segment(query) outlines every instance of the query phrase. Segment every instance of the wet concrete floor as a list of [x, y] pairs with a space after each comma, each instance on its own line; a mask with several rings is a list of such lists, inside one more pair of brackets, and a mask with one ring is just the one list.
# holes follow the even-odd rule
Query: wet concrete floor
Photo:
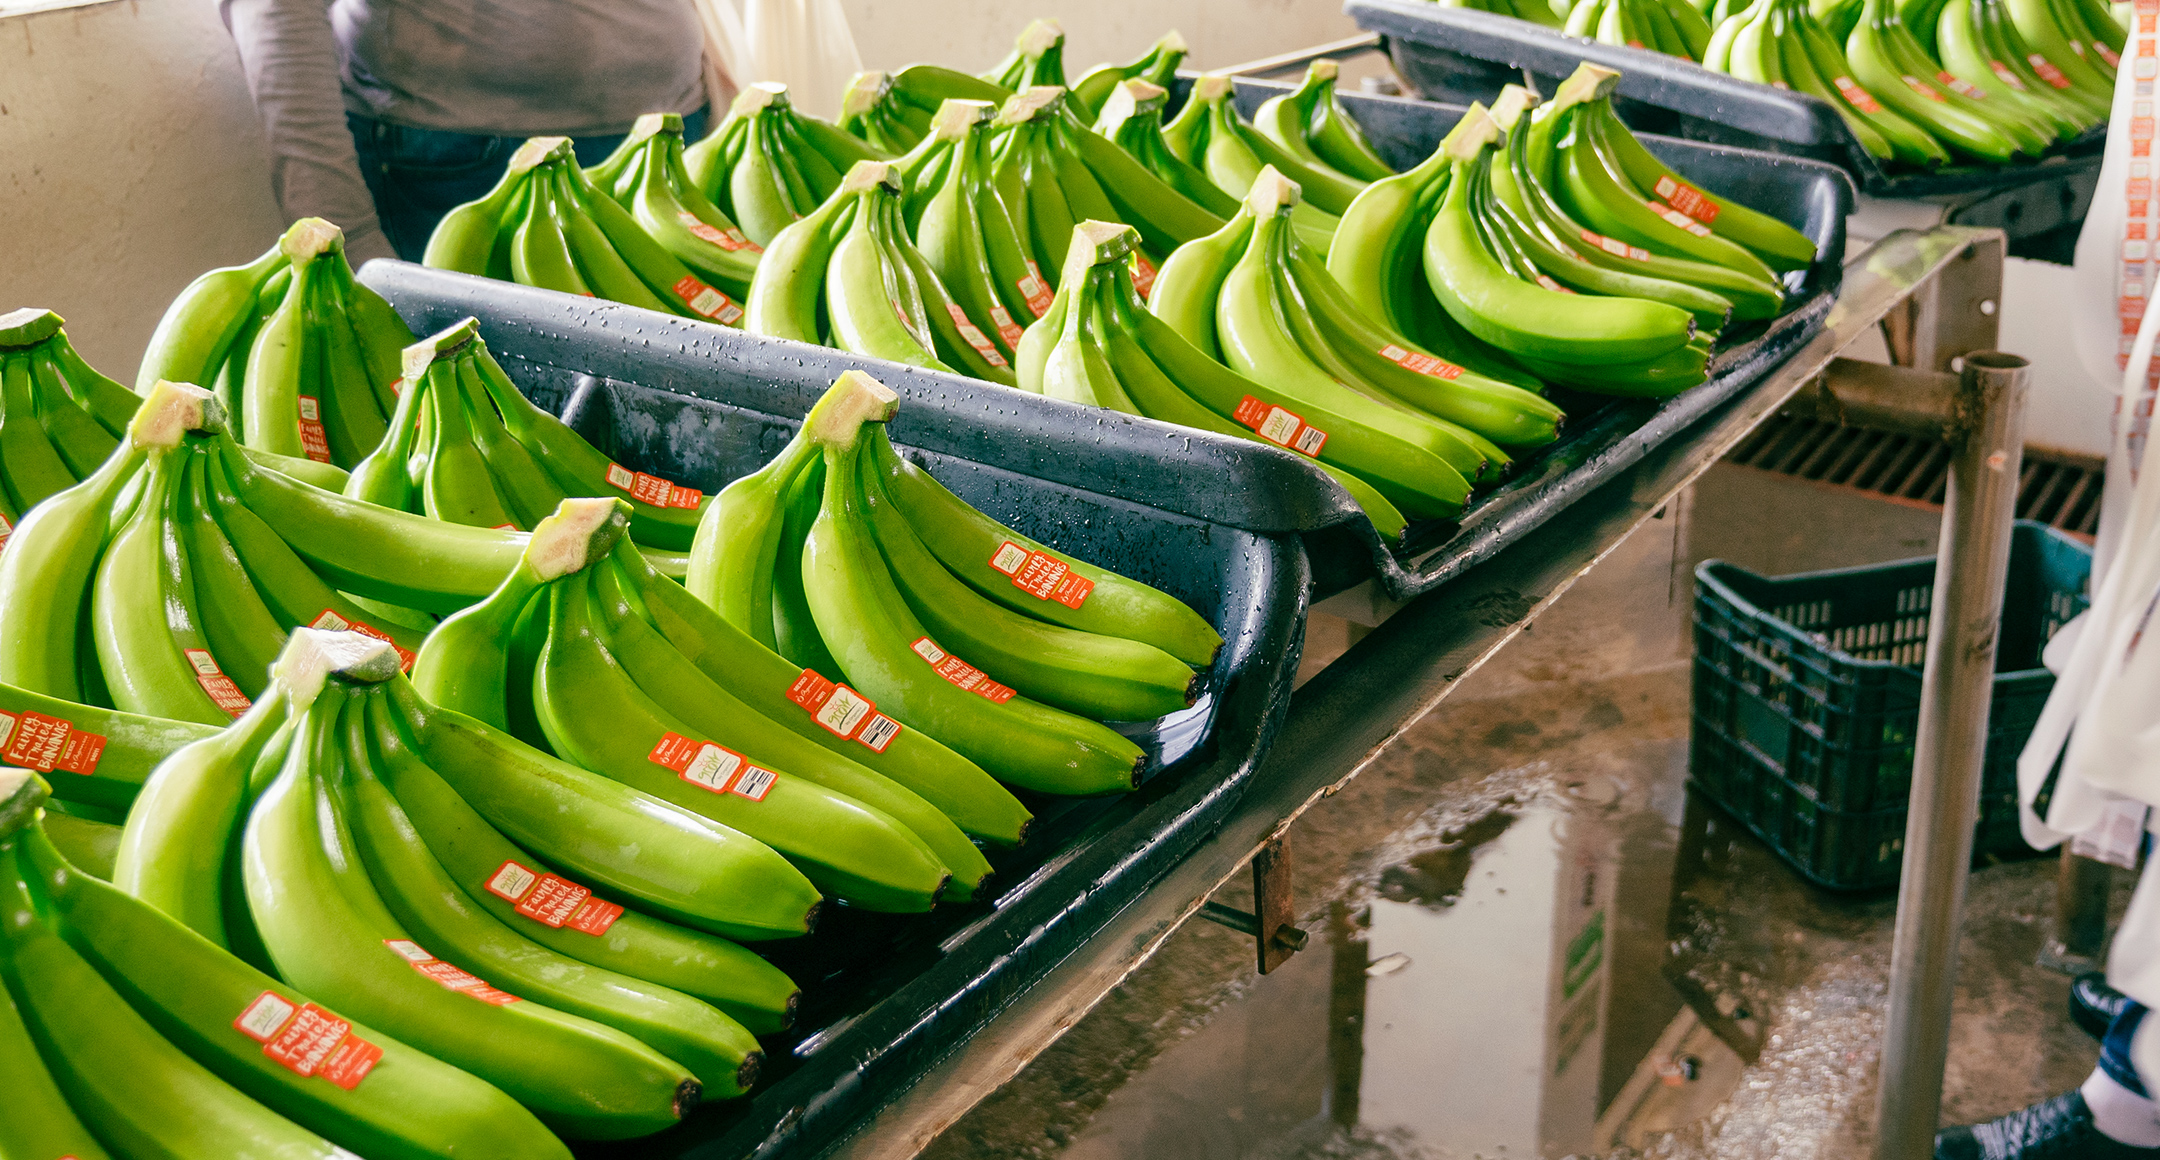
[[[1809, 886], [1754, 837], [1686, 790], [1693, 567], [1713, 556], [1771, 575], [1931, 554], [1938, 515], [1743, 468], [1722, 467], [1605, 562], [1516, 643], [1291, 833], [1305, 950], [1265, 978], [1255, 974], [1250, 939], [1196, 920], [1030, 1067], [945, 1134], [929, 1152], [940, 1159], [1065, 1156], [1066, 1160], [1227, 1160], [1245, 1157], [1662, 1157], [1807, 1160], [1867, 1156], [1895, 901], [1889, 893], [1838, 895]], [[2091, 1070], [2097, 1048], [2063, 1017], [2068, 978], [2034, 965], [2052, 919], [2054, 860], [2004, 861], [1975, 872], [1967, 909], [1944, 1121], [1986, 1119], [2075, 1085]], [[1365, 630], [1343, 619], [1315, 615], [1305, 672], [1317, 670]], [[1244, 879], [1219, 900], [1249, 909]]]

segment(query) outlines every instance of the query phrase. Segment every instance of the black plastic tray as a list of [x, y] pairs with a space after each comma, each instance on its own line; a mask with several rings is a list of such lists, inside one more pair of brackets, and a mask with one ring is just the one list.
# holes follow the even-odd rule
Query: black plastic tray
[[[1040, 478], [1039, 463], [1096, 461], [1095, 439], [1075, 429], [1024, 431], [955, 414], [953, 394], [1004, 390], [942, 375], [907, 376], [870, 364], [905, 400], [891, 433], [902, 451], [979, 509], [1036, 539], [1168, 590], [1209, 617], [1228, 642], [1198, 705], [1134, 735], [1155, 759], [1138, 793], [1109, 799], [1029, 799], [1038, 817], [1025, 850], [992, 857], [1000, 875], [993, 899], [918, 917], [882, 916], [835, 907], [812, 936], [768, 949], [805, 989], [798, 1029], [769, 1041], [767, 1078], [750, 1098], [710, 1106], [667, 1135], [620, 1145], [579, 1147], [580, 1156], [740, 1156], [799, 1144], [811, 1152], [848, 1131], [1037, 979], [1206, 836], [1243, 793], [1285, 711], [1303, 640], [1309, 574], [1296, 536], [1263, 534]], [[418, 333], [432, 333], [469, 313], [519, 389], [568, 420], [627, 465], [712, 491], [766, 463], [841, 369], [865, 361], [795, 346], [781, 359], [769, 343], [714, 342], [738, 333], [616, 305], [377, 260], [361, 271]], [[1217, 465], [1225, 479], [1251, 474], [1235, 462]]]
[[1801, 93], [1746, 81], [1666, 54], [1580, 38], [1509, 16], [1417, 0], [1348, 0], [1343, 9], [1365, 30], [1381, 33], [1399, 76], [1426, 96], [1445, 101], [1491, 100], [1502, 85], [1530, 78], [1546, 96], [1584, 60], [1620, 70], [1617, 106], [1630, 126], [1640, 131], [1814, 158], [1846, 169], [1870, 197], [1948, 199], [2096, 173], [2105, 143], [2105, 125], [2095, 128], [2036, 163], [2000, 166], [1955, 166], [1933, 171], [1888, 169], [1866, 152], [1829, 103]]

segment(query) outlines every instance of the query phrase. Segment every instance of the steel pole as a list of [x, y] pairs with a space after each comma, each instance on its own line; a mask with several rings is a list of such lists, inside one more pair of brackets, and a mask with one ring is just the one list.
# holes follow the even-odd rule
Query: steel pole
[[1957, 406], [1958, 428], [1937, 564], [1894, 941], [1878, 1113], [1877, 1160], [1926, 1160], [1934, 1151], [1951, 1022], [1960, 924], [1977, 815], [1998, 635], [2022, 456], [2022, 431], [2030, 368], [2025, 359], [1996, 352], [1965, 354]]

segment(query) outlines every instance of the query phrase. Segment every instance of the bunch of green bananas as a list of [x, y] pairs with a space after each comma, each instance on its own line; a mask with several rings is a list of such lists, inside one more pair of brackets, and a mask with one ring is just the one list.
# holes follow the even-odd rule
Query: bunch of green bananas
[[1569, 8], [1567, 0], [1508, 0], [1434, 0], [1441, 6], [1473, 9], [1514, 17], [1555, 29], [1564, 28]]
[[567, 1160], [571, 1153], [538, 1119], [499, 1088], [352, 1017], [356, 1009], [327, 1009], [310, 1000], [317, 997], [240, 959], [133, 896], [93, 877], [67, 853], [73, 819], [39, 811], [46, 787], [34, 773], [0, 769], [0, 1089], [6, 1092], [6, 1115], [0, 1115], [0, 1155], [98, 1160], [209, 1156], [325, 1160]]
[[[273, 455], [350, 468], [379, 443], [396, 402], [399, 351], [413, 340], [410, 331], [385, 300], [355, 280], [343, 251], [343, 232], [322, 218], [303, 218], [288, 229], [276, 246], [249, 265], [213, 270], [197, 278], [170, 304], [154, 333], [138, 374], [136, 392], [146, 394], [159, 380], [211, 385], [245, 445]], [[278, 465], [324, 486], [343, 475]]]
[[[1310, 426], [1302, 415], [1310, 406], [1228, 368], [1151, 312], [1135, 287], [1127, 259], [1140, 240], [1130, 226], [1089, 221], [1077, 227], [1063, 282], [1044, 322], [1031, 328], [1022, 348], [1019, 366], [1022, 388], [1067, 401], [1117, 410], [1216, 433], [1279, 445], [1310, 458], [1351, 496], [1386, 540], [1399, 540], [1408, 523], [1402, 513], [1379, 489], [1339, 464], [1356, 464], [1366, 471], [1393, 458], [1413, 465], [1410, 475], [1460, 475], [1426, 460], [1422, 452], [1391, 435], [1348, 419], [1322, 419], [1337, 424], [1332, 431]], [[1251, 231], [1251, 216], [1241, 214], [1225, 229]], [[1182, 272], [1180, 256], [1174, 256], [1170, 268]], [[1185, 250], [1208, 248], [1207, 238]]]
[[1148, 720], [1187, 708], [1223, 641], [1195, 611], [1161, 591], [1051, 550], [987, 518], [896, 453], [884, 433], [897, 397], [865, 373], [849, 370], [809, 414], [796, 438], [761, 471], [729, 485], [700, 531], [687, 586], [741, 632], [768, 643], [821, 689], [833, 683], [902, 726], [901, 738], [917, 730], [951, 748], [947, 766], [987, 772], [998, 780], [1034, 792], [1088, 796], [1134, 789], [1145, 762], [1145, 751], [1098, 722]]
[[2038, 53], [2049, 68], [2031, 61], [2028, 54], [2016, 58], [2032, 67], [2018, 74], [2030, 86], [2035, 80], [2057, 94], [2086, 106], [2097, 96], [2099, 117], [2107, 116], [2116, 69], [2127, 40], [2127, 30], [2102, 0], [2001, 0], [1988, 11], [1979, 6], [1951, 4], [1950, 0], [1896, 0], [1900, 19], [1924, 50], [1949, 67], [1944, 42], [1951, 32], [1942, 15], [1954, 6], [1968, 9], [1959, 19], [1970, 22], [1980, 32], [1985, 51]]
[[0, 618], [39, 630], [0, 634], [0, 682], [62, 700], [220, 726], [239, 715], [266, 688], [269, 664], [296, 626], [351, 628], [384, 637], [410, 656], [433, 621], [420, 613], [448, 613], [485, 596], [514, 565], [526, 537], [520, 533], [458, 526], [358, 502], [255, 464], [238, 447], [215, 396], [192, 385], [159, 383], [130, 422], [126, 437], [97, 472], [31, 511], [0, 558]]
[[836, 347], [848, 352], [1010, 384], [1014, 382], [1007, 354], [984, 328], [996, 326], [987, 314], [977, 318], [956, 300], [909, 237], [903, 211], [904, 182], [894, 162], [858, 161], [830, 199], [808, 216], [783, 230], [769, 247], [752, 288], [745, 327], [753, 333]]
[[875, 69], [856, 74], [843, 93], [840, 127], [876, 151], [894, 157], [914, 149], [930, 133], [933, 114], [948, 100], [977, 100], [998, 104], [1013, 94], [1005, 87], [942, 66], [918, 64], [890, 73]]
[[525, 561], [486, 602], [449, 621], [431, 638], [416, 669], [416, 685], [483, 720], [499, 721], [577, 764], [723, 825], [743, 839], [770, 846], [823, 891], [858, 908], [897, 913], [924, 913], [940, 900], [969, 900], [991, 869], [944, 804], [987, 830], [987, 837], [1011, 843], [1026, 823], [1027, 811], [986, 776], [945, 766], [926, 788], [949, 801], [940, 803], [853, 757], [893, 743], [893, 721], [852, 720], [846, 747], [822, 745], [811, 736], [837, 721], [809, 696], [802, 668], [753, 643], [652, 568], [626, 537], [628, 508], [617, 500], [574, 499], [537, 530]]
[[1027, 244], [1027, 204], [1009, 205], [994, 178], [995, 106], [983, 100], [946, 100], [933, 119], [930, 134], [894, 165], [905, 181], [904, 218], [925, 261], [969, 319], [987, 319], [986, 335], [1003, 359], [1011, 360], [1025, 328], [1047, 307], [1051, 292]]
[[1567, 34], [1594, 39], [1601, 43], [1652, 50], [1700, 63], [1712, 37], [1712, 28], [1701, 12], [1685, 0], [1575, 0], [1563, 26]]
[[997, 147], [996, 182], [1008, 206], [1024, 206], [1031, 257], [1042, 271], [1056, 271], [1062, 265], [1074, 225], [1089, 220], [1129, 223], [1140, 232], [1144, 245], [1132, 255], [1143, 294], [1164, 260], [1180, 246], [1220, 229], [1224, 219], [1188, 198], [1117, 145], [1088, 127], [1075, 111], [1067, 89], [1037, 86], [1015, 95], [1001, 109], [996, 124], [1005, 131]]
[[1945, 163], [1950, 156], [1936, 133], [1886, 106], [1869, 88], [1856, 79], [1838, 38], [1798, 0], [1754, 0], [1720, 23], [1704, 59], [1705, 66], [1749, 80], [1802, 92], [1831, 104], [1860, 145], [1876, 158], [1925, 166]]
[[1054, 19], [1037, 19], [1026, 25], [1016, 39], [1013, 51], [995, 67], [978, 75], [978, 79], [989, 82], [1015, 93], [1037, 86], [1067, 87], [1067, 80], [1062, 58], [1065, 35], [1060, 24]]
[[1243, 119], [1235, 107], [1231, 77], [1209, 74], [1198, 79], [1177, 116], [1163, 128], [1163, 141], [1173, 155], [1202, 170], [1221, 191], [1241, 200], [1267, 165], [1298, 184], [1304, 196], [1296, 212], [1297, 224], [1311, 243], [1326, 249], [1343, 214], [1368, 183], [1328, 166], [1318, 167], [1306, 163]]
[[762, 249], [701, 192], [686, 170], [682, 117], [675, 113], [642, 114], [614, 154], [586, 174], [597, 187], [610, 194], [657, 241], [703, 279], [739, 301], [746, 296]]
[[155, 770], [126, 823], [112, 882], [201, 937], [346, 1014], [496, 1086], [561, 1134], [588, 1139], [640, 1136], [673, 1124], [701, 1095], [739, 1095], [754, 1079], [760, 1057], [752, 1030], [776, 1031], [788, 1024], [798, 989], [784, 974], [729, 939], [785, 939], [808, 930], [822, 901], [812, 885], [769, 847], [694, 813], [539, 752], [469, 716], [427, 701], [399, 672], [400, 657], [385, 643], [357, 634], [300, 630], [278, 661], [271, 690], [227, 730], [177, 752]]
[[140, 400], [126, 388], [90, 368], [67, 341], [61, 317], [49, 310], [22, 308], [0, 316], [0, 549], [4, 547], [20, 518], [40, 502], [90, 476], [115, 448]]
[[584, 296], [595, 296], [652, 310], [733, 325], [741, 319], [742, 308], [725, 293], [702, 280], [616, 200], [595, 186], [578, 164], [567, 137], [533, 137], [513, 154], [502, 179], [486, 196], [451, 209], [431, 235], [423, 260], [426, 265]]
[[888, 157], [835, 126], [793, 108], [783, 84], [759, 81], [739, 92], [725, 119], [703, 140], [684, 151], [685, 167], [692, 184], [758, 245], [770, 248], [781, 231], [832, 197], [846, 172], [858, 161]]
[[475, 319], [467, 318], [408, 348], [404, 354], [405, 388], [388, 437], [353, 473], [343, 494], [375, 505], [475, 527], [529, 531], [570, 496], [613, 496], [627, 499], [633, 511], [631, 535], [661, 555], [664, 568], [679, 576], [702, 510], [709, 501], [700, 491], [618, 465], [558, 418], [528, 401], [489, 353]]
[[[1175, 29], [1162, 36], [1142, 57], [1122, 64], [1105, 63], [1092, 68], [1070, 87], [1076, 113], [1084, 120], [1091, 120], [1098, 116], [1113, 91], [1125, 82], [1137, 79], [1163, 88], [1169, 85], [1189, 50], [1186, 41]], [[1061, 80], [1046, 83], [1064, 84]]]
[[1395, 171], [1377, 152], [1337, 98], [1338, 62], [1325, 58], [1313, 61], [1298, 89], [1266, 100], [1255, 113], [1254, 125], [1262, 134], [1307, 167], [1352, 182], [1371, 182], [1393, 176]]
[[1114, 143], [1172, 189], [1216, 217], [1227, 220], [1239, 211], [1239, 199], [1216, 186], [1205, 170], [1175, 154], [1164, 139], [1164, 119], [1169, 91], [1153, 81], [1135, 78], [1118, 84], [1103, 102], [1093, 132]]

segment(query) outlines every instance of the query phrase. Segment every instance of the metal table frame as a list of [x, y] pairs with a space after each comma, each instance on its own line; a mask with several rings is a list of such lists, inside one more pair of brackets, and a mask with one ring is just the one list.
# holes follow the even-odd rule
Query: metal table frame
[[[1298, 817], [1361, 773], [1388, 745], [1443, 701], [1636, 529], [1655, 516], [1759, 424], [1790, 405], [1819, 410], [1839, 404], [1838, 377], [1869, 372], [1836, 356], [1879, 327], [1897, 364], [1915, 371], [1911, 383], [1952, 378], [1968, 353], [1991, 349], [1996, 341], [2005, 239], [1998, 230], [1945, 226], [1890, 234], [1848, 263], [1840, 295], [1819, 335], [1776, 370], [1535, 531], [1450, 585], [1400, 606], [1373, 601], [1391, 630], [1366, 636], [1297, 691], [1275, 744], [1245, 796], [1217, 833], [1088, 938], [1038, 984], [1013, 997], [996, 1018], [905, 1091], [890, 1092], [886, 1106], [832, 1152], [852, 1156], [913, 1156], [1038, 1056], [1151, 956], [1227, 882], [1265, 852], [1267, 863], [1279, 863], [1280, 843]], [[1262, 944], [1262, 955], [1287, 953], [1278, 934]], [[1279, 912], [1287, 899], [1262, 899], [1261, 913]]]

